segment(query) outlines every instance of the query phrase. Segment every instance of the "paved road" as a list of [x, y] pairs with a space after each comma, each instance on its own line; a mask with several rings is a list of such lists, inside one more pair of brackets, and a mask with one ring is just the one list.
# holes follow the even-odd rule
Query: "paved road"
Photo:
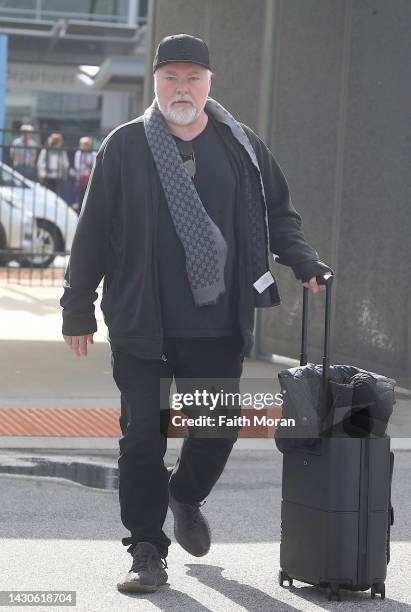
[[[203, 507], [212, 527], [213, 543], [210, 553], [201, 559], [189, 556], [174, 542], [170, 513], [167, 518], [165, 529], [173, 541], [169, 551], [169, 585], [151, 595], [124, 595], [116, 591], [116, 582], [129, 568], [131, 558], [119, 541], [126, 533], [120, 521], [117, 491], [94, 489], [60, 480], [1, 475], [0, 484], [2, 503], [0, 509], [0, 590], [41, 589], [75, 590], [77, 594], [77, 609], [81, 612], [152, 610], [200, 612], [207, 611], [289, 611], [294, 610], [315, 611], [332, 609], [339, 604], [326, 601], [322, 590], [296, 582], [291, 590], [277, 586], [277, 574], [279, 561], [281, 473], [281, 454], [272, 451], [236, 450], [231, 456], [223, 475]], [[411, 551], [411, 482], [409, 478], [411, 456], [410, 452], [397, 452], [393, 486], [393, 502], [396, 512], [396, 522], [392, 532], [392, 560], [388, 568], [386, 600], [372, 603], [368, 593], [343, 592], [344, 611], [373, 609], [404, 612], [411, 610], [409, 583]], [[176, 458], [176, 450], [169, 450], [165, 462], [171, 466]], [[107, 456], [102, 461], [115, 466], [115, 458]]]
[[[120, 523], [117, 491], [94, 489], [62, 480], [53, 480], [35, 477], [0, 475], [0, 590], [25, 589], [68, 589], [77, 591], [77, 610], [84, 612], [143, 610], [185, 610], [189, 612], [245, 610], [314, 611], [333, 609], [339, 604], [326, 602], [322, 591], [296, 582], [293, 589], [282, 589], [277, 584], [281, 482], [281, 457], [269, 440], [240, 440], [224, 473], [204, 507], [213, 529], [213, 545], [209, 555], [200, 559], [191, 557], [173, 542], [169, 555], [169, 586], [150, 596], [130, 596], [118, 593], [115, 587], [117, 580], [129, 569], [130, 557], [120, 542], [125, 533]], [[0, 329], [3, 359], [0, 371], [0, 408], [117, 407], [118, 393], [111, 376], [110, 355], [99, 310], [99, 333], [87, 359], [76, 358], [60, 340], [61, 317], [57, 297], [62, 290], [48, 287], [30, 289], [13, 285], [2, 289]], [[344, 611], [375, 608], [392, 611], [411, 611], [409, 587], [410, 565], [411, 505], [410, 452], [397, 451], [393, 486], [393, 501], [396, 512], [396, 523], [393, 529], [392, 559], [388, 571], [386, 600], [372, 602], [367, 594], [344, 593]], [[93, 454], [100, 447], [99, 460], [115, 466], [118, 443], [117, 439], [9, 437], [0, 441], [0, 445], [20, 448], [32, 446], [46, 453], [59, 447], [79, 460], [79, 452]], [[411, 411], [410, 397], [402, 397], [395, 408], [398, 418], [393, 424], [394, 448], [408, 448], [411, 435], [406, 433]], [[246, 360], [245, 376], [275, 380], [277, 371], [283, 368]], [[173, 465], [180, 440], [170, 440], [167, 463]], [[172, 525], [168, 516], [165, 529], [172, 538]], [[10, 451], [0, 452], [0, 462]]]

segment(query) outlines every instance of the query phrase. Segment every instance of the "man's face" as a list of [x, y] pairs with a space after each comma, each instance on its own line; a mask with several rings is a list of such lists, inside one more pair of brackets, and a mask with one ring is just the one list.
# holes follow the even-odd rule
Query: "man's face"
[[197, 120], [204, 108], [211, 84], [211, 74], [208, 69], [196, 64], [170, 63], [157, 69], [154, 75], [154, 89], [157, 102], [161, 112], [169, 122], [179, 125], [189, 125]]

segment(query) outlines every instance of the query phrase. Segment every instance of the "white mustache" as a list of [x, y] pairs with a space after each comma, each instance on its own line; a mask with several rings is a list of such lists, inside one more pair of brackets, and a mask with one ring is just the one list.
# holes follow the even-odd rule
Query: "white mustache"
[[177, 102], [187, 102], [194, 106], [194, 102], [192, 100], [188, 99], [183, 99], [179, 98], [177, 99], [172, 99], [169, 104], [171, 105]]

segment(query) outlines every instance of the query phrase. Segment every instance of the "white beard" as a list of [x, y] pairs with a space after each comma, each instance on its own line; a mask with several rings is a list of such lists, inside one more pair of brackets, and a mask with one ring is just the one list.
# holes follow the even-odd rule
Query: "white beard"
[[196, 121], [200, 115], [205, 105], [206, 100], [203, 106], [198, 111], [193, 104], [186, 108], [182, 108], [180, 109], [172, 105], [179, 99], [175, 98], [170, 101], [165, 109], [161, 107], [158, 99], [156, 95], [157, 105], [158, 103], [159, 108], [166, 120], [177, 125], [188, 125]]
[[188, 125], [194, 122], [198, 117], [201, 113], [193, 106], [191, 106], [186, 109], [180, 109], [174, 108], [169, 105], [163, 114], [167, 120], [175, 124], [180, 125]]

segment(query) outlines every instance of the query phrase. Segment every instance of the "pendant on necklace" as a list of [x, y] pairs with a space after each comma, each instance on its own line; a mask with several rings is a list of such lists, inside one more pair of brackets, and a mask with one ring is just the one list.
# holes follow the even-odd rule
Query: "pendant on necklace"
[[194, 160], [191, 158], [185, 161], [185, 166], [190, 177], [193, 178], [194, 178], [196, 167]]

